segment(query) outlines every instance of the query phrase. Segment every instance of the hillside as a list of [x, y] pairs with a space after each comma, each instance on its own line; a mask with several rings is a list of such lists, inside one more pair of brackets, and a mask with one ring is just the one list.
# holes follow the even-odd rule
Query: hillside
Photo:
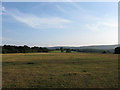
[[94, 45], [90, 46], [85, 46], [75, 47], [63, 46], [50, 47], [46, 47], [49, 49], [59, 49], [60, 47], [74, 49], [100, 49], [104, 50], [102, 49], [107, 50], [114, 49], [119, 45]]

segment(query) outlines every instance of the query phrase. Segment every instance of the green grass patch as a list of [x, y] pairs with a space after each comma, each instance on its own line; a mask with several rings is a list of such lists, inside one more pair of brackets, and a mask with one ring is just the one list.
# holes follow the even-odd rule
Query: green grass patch
[[49, 53], [61, 53], [61, 51], [59, 50], [55, 50], [53, 51], [49, 51]]

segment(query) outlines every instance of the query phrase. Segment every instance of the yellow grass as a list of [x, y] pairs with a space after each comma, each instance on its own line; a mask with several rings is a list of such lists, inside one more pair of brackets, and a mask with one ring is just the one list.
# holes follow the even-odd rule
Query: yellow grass
[[24, 53], [18, 53], [16, 54], [4, 54], [2, 55], [3, 59], [3, 88], [50, 88], [114, 88], [118, 87], [118, 55], [116, 54], [101, 54], [81, 53]]

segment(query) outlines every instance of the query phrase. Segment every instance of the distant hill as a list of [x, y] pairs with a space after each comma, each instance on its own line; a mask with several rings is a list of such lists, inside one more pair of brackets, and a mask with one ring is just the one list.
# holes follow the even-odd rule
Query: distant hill
[[103, 49], [107, 50], [111, 49], [115, 49], [118, 45], [93, 45], [91, 46], [85, 46], [75, 47], [63, 46], [50, 47], [46, 47], [49, 49], [59, 49], [60, 47], [74, 49]]
[[46, 48], [50, 49], [59, 49], [61, 47], [65, 48], [64, 49], [68, 48], [73, 49], [78, 49], [86, 52], [86, 51], [90, 52], [88, 51], [92, 52], [90, 51], [97, 52], [95, 51], [99, 52], [103, 52], [104, 50], [107, 51], [105, 50], [112, 52], [110, 53], [114, 53], [114, 49], [119, 45], [94, 45], [90, 46], [85, 46], [75, 47], [63, 46], [49, 47]]
[[115, 49], [118, 45], [95, 45], [93, 46], [83, 46], [79, 48], [82, 49], [103, 49], [107, 50], [111, 49]]

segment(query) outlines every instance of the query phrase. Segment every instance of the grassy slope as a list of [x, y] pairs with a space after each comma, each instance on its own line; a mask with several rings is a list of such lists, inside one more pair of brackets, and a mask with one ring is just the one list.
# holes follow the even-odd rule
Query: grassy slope
[[[3, 88], [14, 87], [18, 87], [16, 88], [22, 87], [27, 88], [27, 87], [31, 88], [34, 87], [43, 88], [47, 87], [60, 88], [68, 88], [66, 87], [73, 88], [93, 88], [98, 87], [96, 88], [103, 87], [109, 87], [107, 88], [117, 87], [118, 77], [117, 68], [118, 55], [112, 54], [104, 54], [76, 53], [27, 53], [25, 54], [4, 54], [3, 57]], [[33, 63], [34, 64], [29, 64], [29, 63]]]

